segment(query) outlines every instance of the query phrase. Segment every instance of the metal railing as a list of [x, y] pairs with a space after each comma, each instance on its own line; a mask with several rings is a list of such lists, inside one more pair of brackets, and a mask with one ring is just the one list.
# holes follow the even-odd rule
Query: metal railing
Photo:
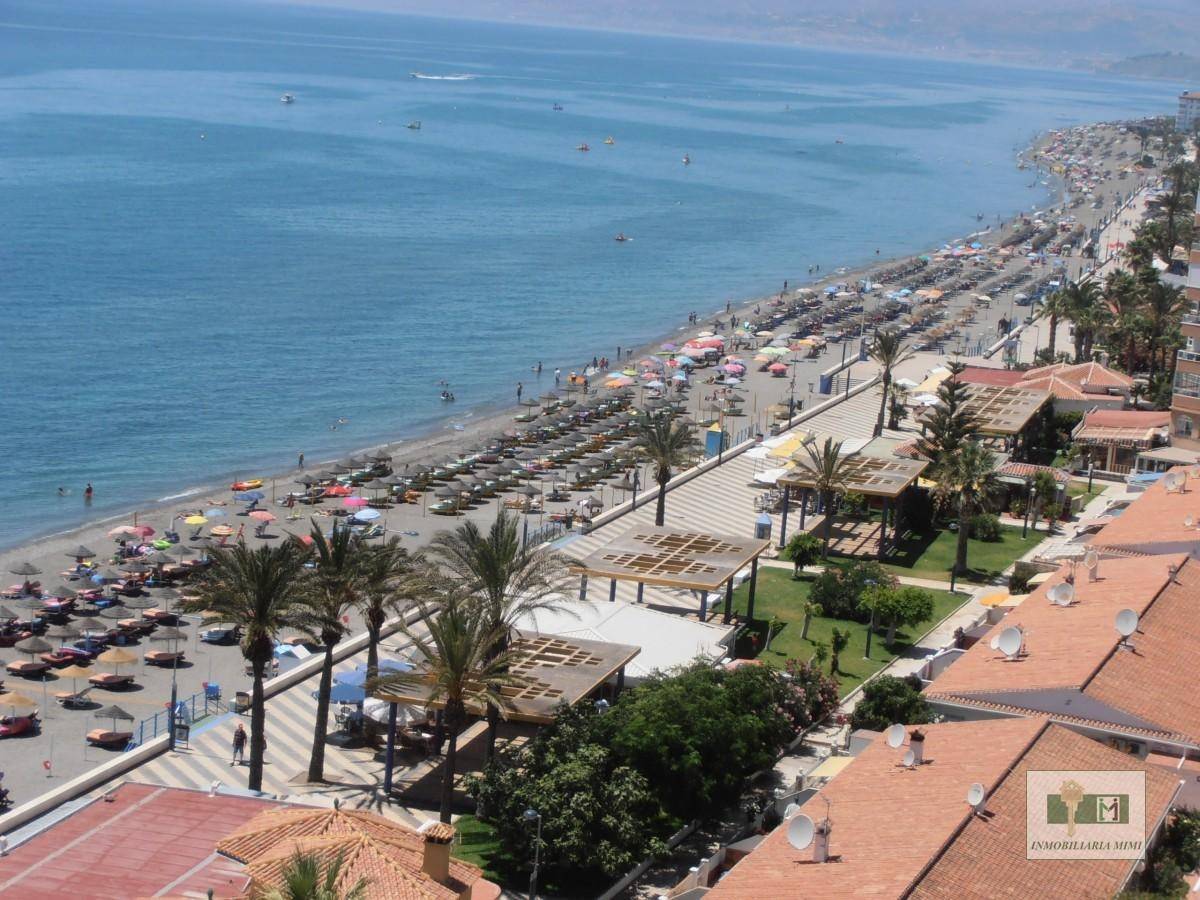
[[[203, 690], [177, 702], [176, 709], [184, 708], [186, 715], [180, 717], [185, 721], [193, 723], [205, 717], [222, 713], [226, 711], [219, 696], [210, 696]], [[125, 750], [131, 750], [162, 733], [166, 733], [170, 725], [171, 715], [170, 710], [165, 709], [140, 722]]]
[[1195, 362], [1200, 361], [1200, 352], [1183, 349], [1179, 349], [1177, 352], [1177, 359], [1179, 360]]
[[1200, 313], [1192, 312], [1194, 313], [1186, 313], [1182, 316], [1181, 320], [1183, 324], [1196, 325], [1200, 325]]

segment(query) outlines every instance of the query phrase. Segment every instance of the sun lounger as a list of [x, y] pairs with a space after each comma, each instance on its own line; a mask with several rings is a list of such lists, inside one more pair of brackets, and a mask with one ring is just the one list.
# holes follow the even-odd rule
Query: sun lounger
[[43, 661], [24, 660], [10, 662], [6, 666], [6, 671], [10, 674], [25, 677], [29, 677], [42, 674], [50, 668], [49, 664]]
[[64, 708], [71, 709], [84, 707], [89, 704], [88, 695], [92, 689], [90, 687], [74, 693], [69, 691], [56, 692], [53, 696]]
[[98, 747], [122, 749], [127, 745], [132, 737], [132, 732], [116, 731], [100, 728], [88, 732], [86, 738], [88, 743]]
[[167, 666], [184, 660], [184, 652], [180, 651], [150, 650], [144, 654], [144, 659], [147, 664]]
[[88, 678], [88, 680], [91, 685], [102, 688], [111, 689], [117, 687], [121, 687], [133, 684], [134, 679], [133, 675], [125, 674], [103, 673], [99, 673]]

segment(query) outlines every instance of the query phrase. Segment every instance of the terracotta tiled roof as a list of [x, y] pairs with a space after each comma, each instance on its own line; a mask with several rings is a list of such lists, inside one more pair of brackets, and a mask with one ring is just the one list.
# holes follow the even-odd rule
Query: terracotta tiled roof
[[282, 884], [284, 870], [295, 853], [316, 854], [327, 864], [340, 857], [342, 861], [337, 887], [340, 893], [347, 891], [361, 879], [366, 879], [366, 897], [370, 900], [457, 900], [469, 890], [469, 884], [455, 880], [453, 865], [449, 884], [441, 884], [422, 872], [419, 867], [414, 872], [408, 841], [394, 840], [375, 835], [344, 833], [318, 837], [307, 837], [283, 841], [272, 850], [247, 866], [247, 874], [251, 877], [250, 898], [260, 897]]
[[1036, 381], [1050, 376], [1054, 376], [1080, 388], [1085, 384], [1096, 389], [1114, 388], [1125, 391], [1131, 389], [1133, 383], [1132, 379], [1124, 374], [1108, 368], [1097, 362], [1089, 362], [1077, 364], [1059, 363], [1030, 369], [1023, 373], [1022, 382]]
[[[406, 872], [410, 891], [402, 896], [428, 898], [456, 897], [467, 887], [482, 877], [481, 869], [451, 857], [450, 878], [457, 889], [447, 889], [422, 872], [425, 835], [376, 814], [360, 810], [297, 807], [262, 813], [216, 844], [218, 852], [250, 864], [282, 852], [287, 856], [298, 841], [317, 840], [365, 839], [383, 842], [398, 871]], [[435, 840], [446, 842], [453, 839], [454, 828], [439, 823], [427, 829]], [[419, 888], [427, 893], [416, 893]]]
[[[1159, 553], [1193, 552], [1200, 544], [1200, 467], [1176, 467], [1171, 471], [1188, 473], [1184, 491], [1167, 492], [1165, 479], [1160, 479], [1141, 494], [1092, 539], [1091, 544], [1098, 548], [1114, 547], [1142, 552]], [[1189, 517], [1194, 521], [1191, 525], [1186, 524]]]
[[1103, 444], [1122, 444], [1130, 446], [1148, 447], [1153, 445], [1156, 437], [1170, 426], [1170, 412], [1126, 410], [1095, 410], [1086, 414], [1074, 434], [1075, 440]]
[[961, 382], [979, 384], [986, 384], [1004, 386], [1013, 386], [1022, 380], [1024, 373], [1019, 371], [999, 368], [992, 368], [976, 366], [967, 366], [959, 377]]
[[805, 805], [805, 812], [816, 820], [824, 816], [828, 799], [833, 827], [829, 846], [835, 861], [823, 864], [811, 863], [811, 850], [797, 851], [787, 841], [785, 825], [775, 829], [754, 851], [732, 868], [708, 893], [710, 900], [867, 897], [898, 898], [959, 828], [969, 811], [963, 800], [967, 786], [978, 781], [992, 789], [1045, 726], [1028, 718], [920, 726], [925, 733], [925, 758], [931, 762], [908, 770], [898, 764], [901, 751], [892, 749], [882, 738], [876, 740]]
[[[1062, 581], [1066, 566], [984, 636], [925, 689], [930, 699], [1021, 715], [1035, 715], [1120, 732], [1200, 744], [1200, 696], [1194, 689], [1194, 673], [1200, 666], [1200, 623], [1195, 615], [1200, 602], [1200, 563], [1181, 555], [1101, 560], [1099, 581], [1077, 580], [1075, 604], [1061, 608], [1046, 601], [1046, 590]], [[990, 646], [990, 638], [1009, 626], [1019, 626], [1026, 634], [1027, 654], [1012, 662]], [[1117, 612], [1130, 608], [1140, 616], [1139, 631], [1130, 640], [1133, 650], [1122, 647], [1114, 625]], [[1181, 566], [1172, 582], [1169, 565]]]
[[[820, 820], [829, 809], [831, 862], [812, 863], [811, 850], [797, 851], [787, 842], [787, 825], [779, 826], [715, 885], [707, 896], [716, 900], [828, 898], [961, 897], [1109, 897], [1118, 892], [1131, 869], [1130, 861], [1031, 861], [1026, 859], [1026, 772], [1032, 770], [1121, 769], [1147, 772], [1147, 830], [1155, 828], [1175, 794], [1176, 776], [1055, 724], [1029, 719], [1015, 719], [924, 725], [926, 764], [908, 770], [897, 764], [901, 750], [893, 750], [881, 735], [802, 808], [805, 814]], [[967, 787], [975, 781], [985, 785], [987, 817], [974, 816], [965, 801]]]
[[1178, 783], [1176, 776], [1065, 728], [1050, 726], [1037, 740], [1008, 777], [986, 798], [987, 817], [970, 816], [965, 827], [913, 890], [910, 897], [990, 900], [997, 897], [1030, 897], [1111, 898], [1122, 890], [1132, 867], [1129, 860], [1096, 860], [1078, 861], [1032, 860], [1026, 859], [1026, 772], [1040, 770], [1140, 770], [1146, 772], [1146, 834], [1151, 835], [1174, 797]]
[[1108, 410], [1098, 409], [1085, 414], [1083, 421], [1085, 425], [1092, 425], [1108, 427], [1149, 428], [1169, 426], [1170, 422], [1170, 412], [1153, 410]]
[[1086, 400], [1097, 395], [1085, 393], [1074, 383], [1066, 380], [1053, 373], [1043, 377], [1026, 379], [1021, 381], [1019, 387], [1048, 391], [1055, 399], [1064, 400]]
[[996, 470], [998, 474], [1026, 478], [1032, 478], [1039, 472], [1043, 471], [1048, 472], [1054, 477], [1055, 481], [1064, 484], [1069, 483], [1070, 475], [1066, 470], [1051, 466], [1014, 462], [1006, 462]]

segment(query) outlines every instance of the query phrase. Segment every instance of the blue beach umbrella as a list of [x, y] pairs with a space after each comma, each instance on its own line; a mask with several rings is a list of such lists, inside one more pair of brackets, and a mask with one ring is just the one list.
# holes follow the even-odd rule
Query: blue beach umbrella
[[373, 521], [381, 517], [382, 514], [376, 509], [366, 508], [358, 510], [352, 517], [359, 522], [368, 521]]
[[207, 509], [203, 514], [208, 519], [224, 517], [227, 515], [225, 510], [219, 508]]
[[679, 367], [689, 368], [692, 367], [695, 363], [693, 359], [688, 356], [682, 355], [674, 358]]
[[[354, 671], [340, 673], [335, 676], [335, 681], [340, 684], [361, 688], [365, 686], [367, 679], [367, 668], [366, 664], [360, 664]], [[389, 659], [380, 659], [378, 665], [379, 674], [384, 675], [394, 672], [410, 672], [414, 669], [411, 664], [399, 660]]]
[[239, 501], [250, 502], [261, 500], [265, 498], [265, 494], [259, 491], [248, 491], [235, 494], [234, 499]]

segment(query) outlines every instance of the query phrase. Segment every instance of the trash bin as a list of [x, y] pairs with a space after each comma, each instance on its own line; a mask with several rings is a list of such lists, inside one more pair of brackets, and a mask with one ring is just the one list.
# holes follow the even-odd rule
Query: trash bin
[[240, 713], [246, 711], [250, 706], [250, 694], [246, 691], [238, 691], [235, 693], [234, 712]]
[[770, 540], [772, 531], [772, 521], [768, 513], [762, 512], [756, 520], [755, 529], [755, 538], [761, 540]]

